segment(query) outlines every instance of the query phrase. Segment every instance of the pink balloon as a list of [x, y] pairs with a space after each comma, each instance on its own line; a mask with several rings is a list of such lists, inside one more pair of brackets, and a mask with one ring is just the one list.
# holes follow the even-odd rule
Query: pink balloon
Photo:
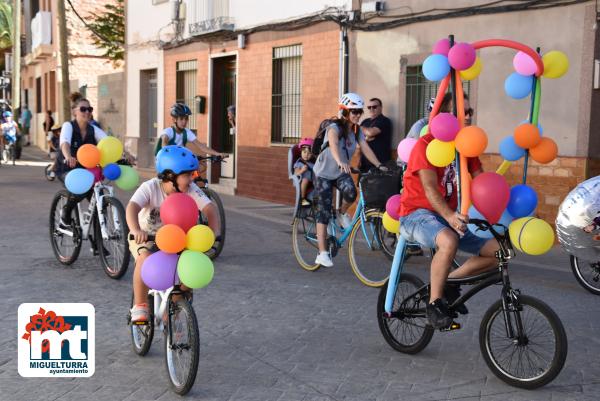
[[194, 199], [190, 196], [184, 193], [173, 193], [168, 196], [162, 204], [160, 208], [160, 216], [163, 224], [174, 224], [180, 227], [186, 232], [192, 227], [198, 223], [199, 212], [198, 207]]
[[91, 172], [94, 176], [94, 183], [98, 182], [103, 180], [102, 168], [97, 166], [92, 168], [87, 168], [87, 170]]
[[391, 217], [395, 220], [399, 220], [400, 203], [401, 195], [397, 194], [398, 195], [394, 195], [387, 200], [386, 205], [386, 211], [390, 217]]
[[445, 56], [449, 56], [448, 55], [450, 48], [450, 43], [449, 39], [445, 38], [436, 42], [433, 48], [432, 54], [440, 54]]
[[513, 65], [517, 73], [524, 75], [533, 75], [537, 70], [537, 66], [534, 61], [530, 56], [523, 52], [519, 50], [513, 59]]
[[434, 117], [431, 121], [429, 125], [429, 129], [433, 136], [438, 140], [446, 142], [453, 141], [460, 130], [460, 126], [457, 118], [453, 114], [449, 113], [440, 113]]
[[398, 145], [397, 150], [398, 156], [403, 162], [408, 163], [412, 150], [414, 147], [417, 141], [417, 139], [413, 138], [404, 138]]
[[468, 43], [461, 42], [456, 44], [449, 50], [448, 55], [449, 62], [451, 66], [455, 69], [460, 71], [465, 70], [469, 68], [475, 63], [476, 57], [476, 53], [474, 47]]
[[486, 218], [489, 223], [494, 224], [499, 221], [508, 204], [510, 196], [510, 187], [503, 176], [493, 172], [485, 172], [474, 178], [471, 183], [471, 200], [476, 209]]

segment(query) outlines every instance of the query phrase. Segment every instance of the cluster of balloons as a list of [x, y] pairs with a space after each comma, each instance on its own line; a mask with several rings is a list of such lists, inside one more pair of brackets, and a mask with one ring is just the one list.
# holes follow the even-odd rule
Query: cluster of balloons
[[92, 186], [97, 182], [102, 181], [104, 178], [115, 181], [116, 185], [123, 190], [132, 190], [138, 185], [139, 177], [137, 173], [132, 167], [115, 164], [116, 161], [120, 159], [123, 152], [123, 146], [121, 142], [118, 138], [108, 136], [102, 139], [97, 145], [87, 144], [81, 146], [78, 150], [76, 156], [79, 164], [85, 168], [75, 168], [68, 173], [65, 178], [65, 186], [71, 193], [78, 194], [83, 194], [89, 191]]
[[164, 224], [156, 233], [156, 245], [160, 250], [154, 253], [147, 258], [142, 266], [142, 279], [148, 287], [156, 290], [163, 291], [171, 287], [176, 283], [178, 278], [181, 283], [190, 288], [203, 288], [211, 282], [214, 274], [214, 267], [210, 258], [204, 254], [214, 245], [215, 236], [212, 230], [207, 226], [197, 224], [199, 213], [196, 203], [189, 195], [182, 193], [175, 193], [168, 196], [161, 206], [160, 211], [160, 218]]

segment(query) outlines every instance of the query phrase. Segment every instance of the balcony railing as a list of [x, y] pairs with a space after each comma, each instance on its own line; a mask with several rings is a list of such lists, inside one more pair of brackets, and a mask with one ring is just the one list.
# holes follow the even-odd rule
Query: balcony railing
[[230, 17], [229, 8], [229, 0], [192, 0], [187, 2], [188, 14], [188, 19], [189, 33], [193, 36], [221, 30], [234, 30], [234, 20]]

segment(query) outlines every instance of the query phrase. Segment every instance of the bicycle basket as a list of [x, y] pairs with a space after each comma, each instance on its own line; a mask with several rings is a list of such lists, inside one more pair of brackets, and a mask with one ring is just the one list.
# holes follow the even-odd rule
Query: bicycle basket
[[362, 175], [360, 179], [360, 183], [362, 190], [366, 208], [384, 209], [387, 201], [393, 195], [399, 194], [402, 186], [402, 170], [398, 168], [390, 170], [387, 172], [383, 172], [377, 169], [372, 169], [367, 173]]

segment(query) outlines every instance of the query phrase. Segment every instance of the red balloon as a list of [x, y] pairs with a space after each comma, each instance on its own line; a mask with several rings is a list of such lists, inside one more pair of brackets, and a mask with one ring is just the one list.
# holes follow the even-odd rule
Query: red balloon
[[494, 224], [499, 221], [508, 204], [510, 196], [510, 188], [504, 177], [499, 174], [491, 172], [485, 172], [474, 178], [471, 183], [471, 199], [474, 206], [486, 219], [489, 223]]
[[198, 207], [193, 198], [186, 194], [182, 193], [173, 193], [167, 197], [160, 207], [160, 216], [163, 224], [174, 224], [178, 226], [186, 232], [192, 227], [198, 223], [199, 212]]

